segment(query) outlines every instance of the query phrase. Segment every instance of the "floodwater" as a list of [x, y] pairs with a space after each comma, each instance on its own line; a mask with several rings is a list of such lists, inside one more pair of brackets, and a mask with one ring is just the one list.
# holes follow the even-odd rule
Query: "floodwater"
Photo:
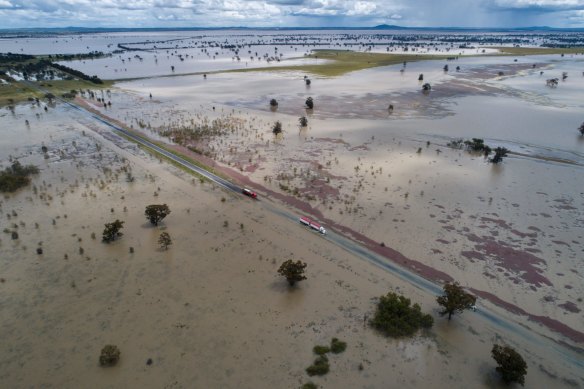
[[[260, 202], [247, 204], [149, 157], [89, 118], [61, 105], [45, 111], [25, 103], [12, 112], [2, 109], [3, 136], [0, 145], [3, 167], [11, 156], [41, 166], [41, 175], [34, 180], [38, 194], [26, 190], [2, 199], [2, 224], [20, 230], [22, 238], [16, 242], [3, 237], [1, 243], [7, 254], [0, 265], [3, 293], [0, 329], [9, 336], [0, 361], [1, 381], [30, 386], [83, 387], [89, 381], [114, 386], [133, 385], [231, 387], [294, 387], [308, 380], [303, 370], [311, 359], [311, 347], [335, 335], [349, 341], [349, 352], [334, 362], [334, 371], [317, 383], [333, 387], [382, 387], [392, 380], [404, 387], [425, 387], [430, 380], [438, 387], [499, 387], [488, 355], [493, 342], [505, 341], [520, 349], [529, 361], [527, 387], [575, 387], [583, 385], [581, 371], [546, 353], [545, 347], [490, 326], [469, 312], [448, 323], [438, 318], [433, 297], [265, 211]], [[481, 296], [477, 306], [516, 320], [526, 330], [566, 343], [581, 351], [584, 322], [584, 192], [584, 141], [577, 130], [583, 119], [584, 56], [460, 57], [453, 61], [429, 61], [365, 70], [334, 78], [316, 77], [299, 72], [259, 72], [161, 77], [122, 82], [100, 96], [113, 103], [107, 109], [86, 95], [81, 99], [101, 113], [163, 142], [185, 137], [198, 128], [219, 123], [219, 131], [187, 140], [192, 152], [213, 156], [216, 166], [243, 175], [266, 202], [275, 194], [292, 196], [332, 231], [351, 231], [451, 277]], [[436, 315], [435, 337], [385, 342], [362, 325], [373, 298], [391, 289], [403, 292]], [[313, 273], [300, 289], [289, 295], [273, 278], [282, 257], [309, 260]], [[173, 211], [161, 229], [168, 228], [176, 243], [167, 253], [155, 249], [159, 229], [146, 226], [142, 209], [149, 202], [167, 202]], [[504, 146], [513, 152], [499, 165], [489, 164], [482, 156], [446, 146], [452, 139], [479, 137], [492, 147]], [[120, 344], [124, 360], [119, 370], [104, 371], [95, 366], [99, 348], [110, 341]], [[113, 217], [125, 218], [127, 229], [121, 241], [110, 246], [98, 242], [102, 225]], [[545, 79], [563, 76], [564, 72], [569, 76], [554, 89], [545, 86]], [[422, 94], [418, 74], [433, 86], [430, 94]], [[131, 169], [137, 179], [133, 184], [124, 181], [125, 169]], [[507, 304], [509, 312], [495, 306], [488, 293]], [[275, 137], [270, 130], [280, 120], [284, 133]], [[313, 111], [303, 107], [307, 96], [315, 100]], [[144, 64], [144, 74], [153, 74], [153, 63]], [[44, 143], [50, 149], [46, 160], [39, 150]], [[308, 117], [308, 127], [299, 127], [300, 116]], [[40, 258], [33, 251], [40, 245], [46, 250]], [[40, 375], [27, 374], [25, 366], [32, 366]], [[272, 97], [279, 102], [277, 109], [269, 109]], [[141, 255], [129, 255], [130, 245]], [[515, 307], [527, 314], [514, 316]]]

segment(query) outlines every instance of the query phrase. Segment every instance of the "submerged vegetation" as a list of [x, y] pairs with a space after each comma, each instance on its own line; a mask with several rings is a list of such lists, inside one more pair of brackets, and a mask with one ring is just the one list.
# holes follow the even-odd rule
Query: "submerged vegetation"
[[36, 166], [32, 165], [22, 166], [19, 161], [14, 161], [11, 165], [0, 172], [0, 192], [13, 192], [28, 185], [31, 182], [30, 175], [38, 174], [39, 170]]
[[417, 304], [411, 305], [410, 299], [392, 292], [385, 296], [381, 296], [374, 316], [370, 323], [375, 328], [387, 336], [394, 337], [402, 337], [414, 335], [419, 328], [430, 328], [433, 324], [433, 318], [428, 314], [421, 313], [421, 307]]

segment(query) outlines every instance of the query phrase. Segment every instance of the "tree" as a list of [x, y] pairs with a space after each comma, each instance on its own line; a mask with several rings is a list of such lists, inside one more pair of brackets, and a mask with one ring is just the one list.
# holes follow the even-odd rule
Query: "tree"
[[278, 271], [279, 274], [286, 278], [290, 286], [294, 286], [295, 283], [307, 279], [304, 275], [305, 269], [307, 266], [307, 264], [299, 260], [296, 262], [292, 260], [288, 260], [283, 262]]
[[314, 103], [312, 97], [308, 97], [305, 102], [306, 107], [309, 109], [313, 109], [314, 107]]
[[[299, 118], [299, 123], [301, 127], [306, 127], [308, 123], [308, 119], [304, 116], [303, 116]], [[583, 125], [584, 127], [584, 124]]]
[[145, 210], [145, 215], [150, 222], [154, 225], [158, 225], [158, 223], [164, 219], [167, 215], [171, 213], [170, 209], [166, 204], [158, 205], [148, 205]]
[[282, 133], [282, 125], [280, 121], [276, 121], [272, 129], [273, 134], [277, 135], [281, 133]]
[[118, 347], [114, 345], [105, 345], [101, 351], [101, 354], [99, 358], [99, 362], [101, 366], [112, 366], [116, 365], [119, 360], [121, 352]]
[[494, 149], [495, 154], [491, 159], [490, 157], [489, 162], [496, 164], [497, 164], [503, 161], [503, 157], [507, 156], [508, 151], [506, 148], [502, 147], [498, 147]]
[[492, 356], [499, 366], [496, 369], [501, 375], [504, 382], [509, 383], [516, 382], [524, 386], [525, 377], [527, 370], [527, 365], [522, 356], [509, 346], [503, 346], [495, 344], [492, 350]]
[[278, 105], [278, 103], [276, 99], [272, 98], [270, 101], [270, 106], [273, 107], [277, 107]]
[[172, 244], [172, 240], [170, 236], [167, 232], [162, 232], [158, 240], [158, 242], [161, 248], [165, 250], [167, 250], [170, 245]]
[[422, 75], [421, 73], [418, 78], [418, 81], [423, 81], [424, 77], [423, 73]]
[[385, 296], [381, 296], [374, 317], [369, 323], [375, 328], [388, 336], [394, 337], [411, 336], [420, 328], [430, 328], [433, 324], [433, 319], [430, 315], [422, 313], [419, 304], [410, 305], [411, 303], [410, 299], [392, 292], [390, 292]]
[[476, 302], [476, 297], [470, 294], [465, 292], [463, 288], [456, 282], [452, 283], [448, 282], [443, 286], [444, 295], [438, 297], [437, 300], [438, 304], [444, 308], [440, 313], [441, 316], [448, 314], [448, 320], [450, 320], [452, 315], [457, 312], [461, 314], [464, 310], [472, 308]]
[[117, 219], [114, 222], [110, 223], [106, 223], [105, 226], [102, 236], [102, 241], [108, 243], [123, 235], [121, 232], [119, 232], [121, 228], [123, 228], [124, 221], [121, 221]]
[[578, 129], [582, 137], [583, 135], [584, 137], [584, 122], [583, 122]]
[[423, 83], [422, 90], [426, 92], [432, 91], [431, 90], [431, 85], [429, 83], [425, 83], [424, 85]]

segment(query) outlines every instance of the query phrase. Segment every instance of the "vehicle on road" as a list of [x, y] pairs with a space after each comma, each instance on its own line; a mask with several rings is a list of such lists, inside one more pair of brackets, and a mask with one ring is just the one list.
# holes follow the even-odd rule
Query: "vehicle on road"
[[326, 235], [326, 229], [319, 224], [313, 221], [307, 217], [301, 217], [299, 220], [301, 224], [305, 225], [319, 232], [324, 235]]
[[256, 197], [257, 199], [257, 194], [254, 192], [246, 188], [242, 188], [242, 193], [245, 195], [255, 199]]

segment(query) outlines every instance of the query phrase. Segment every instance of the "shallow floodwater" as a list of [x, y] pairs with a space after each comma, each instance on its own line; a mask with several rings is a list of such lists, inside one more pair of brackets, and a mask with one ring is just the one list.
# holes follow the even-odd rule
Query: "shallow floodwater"
[[[581, 57], [533, 56], [514, 61], [512, 57], [471, 58], [448, 62], [451, 69], [447, 74], [441, 69], [447, 61], [429, 61], [397, 66], [355, 72], [339, 78], [314, 78], [309, 88], [304, 85], [302, 72], [254, 73], [150, 79], [118, 84], [120, 89], [133, 91], [132, 95], [119, 91], [106, 114], [134, 124], [140, 122], [152, 132], [221, 117], [237, 118], [240, 123], [222, 137], [213, 139], [206, 146], [221, 163], [234, 167], [271, 190], [281, 191], [284, 186], [295, 190], [327, 219], [335, 221], [435, 268], [479, 290], [488, 291], [536, 315], [549, 315], [582, 332], [583, 267], [579, 259], [584, 241], [584, 199], [581, 192], [584, 143], [576, 130], [582, 121], [580, 91], [584, 85], [584, 79], [577, 71], [582, 65]], [[505, 146], [513, 152], [500, 166], [489, 165], [484, 157], [446, 147], [450, 140], [479, 137], [492, 147]], [[420, 93], [417, 75], [421, 73], [434, 87], [428, 96]], [[553, 90], [545, 86], [545, 79], [560, 76], [567, 71], [569, 77]], [[283, 122], [284, 135], [275, 139], [269, 131], [276, 120]], [[302, 105], [309, 95], [315, 100], [315, 109], [307, 112]], [[305, 114], [309, 119], [308, 129], [299, 129], [297, 119]], [[271, 111], [268, 103], [272, 97], [279, 101], [278, 109]], [[394, 112], [387, 112], [388, 103], [394, 104]]]

